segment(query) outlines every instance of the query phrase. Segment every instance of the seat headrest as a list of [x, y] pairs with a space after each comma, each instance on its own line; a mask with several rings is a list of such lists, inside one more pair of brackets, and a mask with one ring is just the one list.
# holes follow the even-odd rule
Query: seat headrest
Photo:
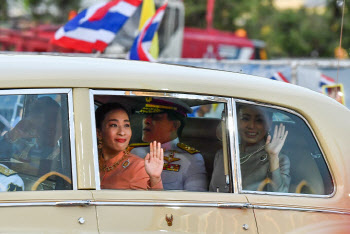
[[186, 124], [182, 132], [181, 138], [203, 138], [217, 140], [216, 133], [216, 129], [221, 120], [220, 119], [206, 118], [190, 118], [190, 117], [186, 119]]

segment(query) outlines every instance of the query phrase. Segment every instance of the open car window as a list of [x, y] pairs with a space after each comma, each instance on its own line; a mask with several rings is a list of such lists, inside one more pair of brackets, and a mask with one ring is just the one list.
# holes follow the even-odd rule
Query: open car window
[[20, 191], [43, 190], [68, 190], [72, 189], [72, 176], [71, 157], [68, 110], [68, 94], [47, 93], [23, 94], [22, 90], [21, 94], [0, 94], [0, 183], [0, 191]]
[[322, 152], [319, 147], [314, 135], [305, 120], [295, 113], [285, 111], [280, 109], [251, 104], [241, 103], [237, 103], [237, 126], [239, 138], [240, 166], [242, 185], [242, 189], [246, 191], [260, 191], [282, 193], [294, 193], [303, 194], [326, 195], [332, 194], [334, 187], [330, 173]]
[[[128, 151], [132, 154], [143, 159], [149, 151], [149, 142], [158, 139], [159, 136], [168, 134], [165, 131], [157, 130], [158, 113], [153, 111], [159, 111], [160, 115], [166, 113], [169, 117], [174, 109], [171, 103], [188, 106], [188, 113], [181, 120], [181, 126], [172, 137], [170, 141], [163, 141], [162, 146], [164, 150], [164, 164], [162, 174], [163, 190], [190, 191], [196, 191], [229, 192], [230, 184], [232, 182], [225, 179], [224, 171], [220, 166], [219, 180], [221, 185], [215, 186], [211, 186], [215, 169], [214, 168], [218, 152], [223, 152], [223, 146], [221, 133], [216, 130], [221, 127], [221, 118], [223, 110], [227, 108], [227, 104], [224, 99], [217, 101], [210, 100], [200, 96], [196, 97], [192, 96], [180, 98], [170, 97], [160, 97], [153, 93], [137, 95], [118, 95], [111, 91], [93, 91], [93, 97], [95, 109], [107, 103], [116, 103], [120, 104], [126, 108], [130, 114], [130, 122], [132, 133], [129, 144]], [[100, 165], [100, 170], [101, 188], [118, 189], [134, 189], [131, 185], [119, 187], [110, 184], [106, 186], [109, 177], [113, 172], [107, 173], [101, 165], [101, 151], [97, 149]], [[124, 159], [114, 170], [121, 174], [124, 169], [123, 166], [132, 167]], [[205, 115], [198, 115], [194, 110], [197, 108], [202, 108], [208, 110]], [[173, 116], [171, 120], [176, 122], [177, 118]], [[163, 111], [167, 108], [172, 111]], [[147, 122], [155, 121], [151, 124]], [[167, 127], [162, 126], [163, 130]]]

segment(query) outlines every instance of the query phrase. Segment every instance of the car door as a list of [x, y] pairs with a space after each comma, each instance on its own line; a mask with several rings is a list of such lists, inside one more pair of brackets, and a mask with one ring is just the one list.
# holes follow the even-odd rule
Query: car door
[[[93, 190], [94, 203], [97, 213], [100, 233], [112, 232], [116, 233], [135, 232], [158, 232], [223, 233], [241, 232], [250, 233], [258, 233], [253, 212], [247, 205], [247, 200], [245, 196], [232, 191], [234, 179], [228, 173], [229, 182], [225, 185], [232, 188], [225, 191], [208, 191], [208, 185], [206, 191], [198, 192], [179, 190], [149, 191], [101, 189]], [[198, 106], [211, 105], [218, 113], [215, 118], [205, 118], [189, 117], [181, 135], [181, 141], [194, 147], [199, 147], [205, 162], [209, 185], [215, 154], [218, 149], [225, 149], [230, 156], [235, 151], [228, 151], [229, 147], [233, 145], [232, 129], [228, 129], [229, 124], [224, 124], [226, 131], [225, 135], [228, 140], [225, 146], [216, 138], [216, 129], [221, 120], [222, 109], [226, 109], [225, 116], [231, 116], [230, 99], [192, 95], [181, 95], [181, 101]], [[148, 100], [152, 97], [177, 97], [177, 95], [149, 92], [142, 92], [98, 90], [90, 90], [91, 119], [94, 119], [94, 106], [109, 102], [117, 102], [125, 106], [139, 108], [144, 104], [141, 100]], [[136, 114], [130, 118], [133, 135], [132, 141], [140, 143], [142, 128], [142, 118]], [[98, 156], [96, 133], [93, 129], [95, 160]], [[217, 109], [219, 105], [223, 106], [221, 110]], [[97, 164], [94, 170], [98, 171]], [[96, 125], [93, 120], [92, 125]]]
[[[240, 124], [240, 118], [244, 118], [246, 112], [254, 110], [271, 118], [270, 132], [272, 139], [276, 137], [278, 126], [284, 126], [288, 133], [279, 154], [279, 168], [275, 170], [273, 175], [259, 181], [256, 187], [244, 182], [252, 181], [249, 176], [257, 177], [258, 173], [254, 172], [247, 176], [244, 170], [249, 170], [246, 164], [255, 165], [251, 162], [254, 155], [249, 159], [241, 152], [239, 172], [242, 182], [239, 189], [242, 194], [246, 194], [249, 203], [254, 210], [259, 233], [285, 233], [289, 232], [302, 233], [344, 233], [350, 231], [350, 215], [348, 207], [347, 172], [342, 165], [346, 165], [341, 151], [327, 160], [314, 132], [305, 118], [300, 114], [288, 109], [271, 105], [265, 105], [247, 101], [237, 100], [237, 124], [238, 134], [242, 136], [239, 144], [243, 144], [242, 135], [245, 130]], [[273, 183], [284, 183], [284, 186], [274, 187]], [[262, 153], [257, 160], [266, 161]], [[331, 141], [326, 141], [330, 144], [323, 147], [331, 147]], [[254, 171], [258, 171], [262, 168], [256, 167]], [[344, 121], [341, 116], [339, 116], [339, 121]], [[333, 164], [333, 171], [329, 166]], [[254, 132], [253, 127], [250, 132]], [[268, 155], [267, 160], [271, 160]]]
[[0, 90], [0, 115], [7, 125], [1, 126], [0, 149], [0, 208], [0, 220], [1, 232], [8, 233], [94, 233], [98, 232], [95, 208], [88, 203], [93, 199], [91, 192], [78, 189], [78, 185], [76, 168], [72, 97], [72, 89], [28, 89], [24, 90]]

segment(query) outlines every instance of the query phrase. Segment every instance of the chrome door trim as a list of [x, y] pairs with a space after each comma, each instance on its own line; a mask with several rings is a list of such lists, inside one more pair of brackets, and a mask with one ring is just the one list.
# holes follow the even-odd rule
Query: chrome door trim
[[[336, 192], [336, 188], [333, 175], [331, 171], [331, 167], [330, 167], [326, 157], [313, 130], [308, 122], [302, 115], [295, 111], [287, 108], [278, 106], [276, 105], [257, 102], [245, 100], [241, 99], [233, 98], [233, 103], [242, 103], [256, 105], [275, 109], [284, 111], [292, 114], [297, 116], [303, 120], [307, 126], [314, 138], [320, 151], [321, 151], [323, 159], [324, 159], [331, 177], [331, 179], [333, 182], [333, 192], [330, 194], [325, 195], [315, 194], [307, 194], [287, 193], [273, 192], [255, 191], [243, 190], [242, 188], [241, 173], [241, 169], [239, 163], [239, 151], [238, 142], [236, 142], [236, 149], [238, 152], [236, 156], [237, 166], [238, 179], [239, 185], [238, 183], [239, 191], [240, 193], [251, 194], [261, 194], [276, 195], [280, 196], [281, 195], [285, 196], [298, 197], [309, 197], [328, 198], [333, 197]], [[236, 130], [237, 128], [237, 114], [236, 112], [234, 117], [236, 121]], [[235, 136], [238, 140], [238, 133], [237, 131]]]
[[253, 205], [250, 206], [254, 209], [262, 209], [279, 210], [293, 211], [310, 212], [328, 213], [337, 214], [341, 214], [350, 215], [350, 212], [344, 211], [338, 211], [323, 209], [304, 208], [283, 207], [271, 206]]
[[87, 206], [91, 205], [91, 200], [67, 200], [69, 201], [56, 202], [56, 206], [64, 207], [65, 206]]
[[15, 202], [17, 203], [0, 203], [0, 207], [25, 207], [42, 206], [56, 206], [56, 202], [22, 202], [24, 203], [20, 202]]
[[207, 207], [226, 208], [247, 208], [247, 203], [191, 203], [171, 202], [131, 202], [121, 201], [117, 202], [112, 202], [94, 201], [96, 202], [91, 202], [91, 205], [102, 206], [142, 206], [163, 207], [171, 207], [175, 208], [188, 207]]
[[145, 202], [129, 201], [131, 202], [124, 201], [106, 202], [102, 201], [80, 200], [66, 200], [68, 201], [52, 202], [16, 202], [0, 203], [0, 207], [22, 207], [45, 206], [55, 206], [59, 207], [74, 206], [84, 206], [82, 207], [91, 206], [142, 206], [165, 207], [175, 208], [188, 207], [205, 207], [228, 208], [253, 209], [263, 209], [291, 211], [312, 212], [338, 214], [350, 215], [350, 211], [339, 211], [324, 209], [303, 208], [285, 207], [269, 206], [257, 205], [253, 205], [249, 203], [197, 203], [189, 202], [191, 203], [177, 202]]
[[[89, 90], [90, 96], [90, 113], [92, 121], [91, 122], [91, 126], [93, 139], [93, 151], [94, 155], [98, 155], [97, 144], [96, 128], [94, 108], [94, 95], [104, 95], [127, 96], [146, 96], [163, 97], [167, 97], [187, 99], [209, 100], [209, 101], [225, 103], [230, 112], [230, 108], [231, 98], [227, 97], [211, 96], [190, 94], [174, 93], [168, 93], [163, 90], [157, 92], [151, 91], [153, 92], [143, 91], [133, 91], [111, 90], [105, 90], [107, 89], [101, 90], [91, 89]], [[94, 157], [95, 168], [96, 174], [95, 178], [96, 184], [96, 190], [101, 190], [100, 185], [100, 180], [98, 158]], [[231, 147], [231, 139], [229, 148], [234, 146], [233, 144]], [[230, 182], [234, 185], [234, 180]], [[233, 130], [228, 130], [231, 132]], [[208, 180], [208, 185], [210, 182]]]

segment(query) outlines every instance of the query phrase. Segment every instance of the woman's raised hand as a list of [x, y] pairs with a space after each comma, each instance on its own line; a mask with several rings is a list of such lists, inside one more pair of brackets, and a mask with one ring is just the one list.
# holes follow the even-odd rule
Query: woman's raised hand
[[271, 157], [278, 157], [281, 150], [284, 144], [288, 134], [288, 131], [285, 131], [285, 127], [282, 123], [278, 126], [275, 126], [273, 138], [269, 134], [266, 141], [265, 150], [269, 155], [271, 159]]
[[164, 153], [162, 147], [161, 149], [161, 144], [155, 141], [152, 143], [151, 141], [150, 146], [150, 153], [147, 154], [145, 158], [145, 169], [151, 180], [151, 186], [156, 184], [157, 183], [161, 180], [161, 174], [163, 170], [164, 160], [163, 162]]

